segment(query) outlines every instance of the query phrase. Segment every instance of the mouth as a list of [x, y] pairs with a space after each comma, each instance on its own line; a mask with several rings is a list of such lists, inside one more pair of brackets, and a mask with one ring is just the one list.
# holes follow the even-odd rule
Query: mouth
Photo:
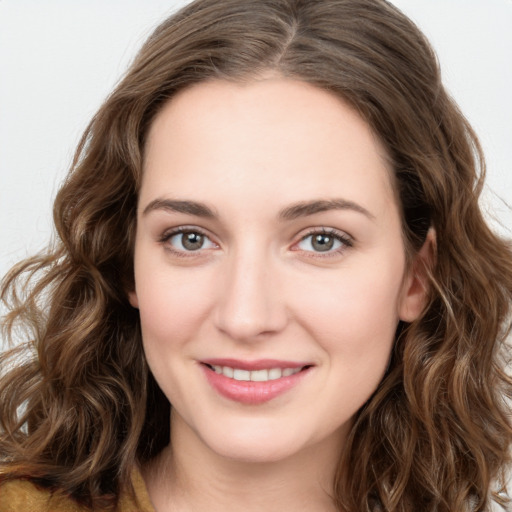
[[292, 376], [311, 367], [313, 365], [307, 365], [296, 367], [287, 367], [283, 368], [277, 367], [273, 367], [254, 370], [249, 370], [230, 366], [214, 365], [203, 363], [208, 368], [218, 374], [237, 381], [254, 382], [266, 382]]
[[262, 360], [250, 362], [231, 360], [209, 360], [199, 363], [206, 378], [211, 387], [224, 398], [246, 405], [258, 405], [272, 400], [294, 388], [310, 373], [314, 365], [301, 363], [269, 360]]

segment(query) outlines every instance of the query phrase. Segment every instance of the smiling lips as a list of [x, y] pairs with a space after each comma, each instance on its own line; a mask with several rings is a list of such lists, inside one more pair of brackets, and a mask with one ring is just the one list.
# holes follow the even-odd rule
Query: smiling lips
[[303, 368], [287, 368], [283, 369], [279, 368], [275, 368], [258, 370], [252, 370], [252, 371], [226, 366], [214, 365], [213, 369], [217, 374], [221, 374], [229, 378], [239, 381], [266, 382], [270, 380], [274, 380], [293, 375], [299, 372]]
[[201, 366], [209, 383], [219, 394], [231, 400], [250, 405], [262, 404], [275, 398], [293, 387], [301, 381], [312, 365], [292, 362], [264, 360], [249, 362], [230, 360], [209, 360], [202, 362]]

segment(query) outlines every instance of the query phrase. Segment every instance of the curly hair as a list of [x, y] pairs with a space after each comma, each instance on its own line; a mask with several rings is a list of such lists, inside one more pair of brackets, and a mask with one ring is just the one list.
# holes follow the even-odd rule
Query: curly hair
[[91, 508], [114, 506], [121, 490], [129, 487], [132, 466], [151, 459], [168, 444], [170, 405], [149, 371], [142, 348], [138, 311], [130, 306], [127, 293], [134, 288], [133, 255], [137, 200], [142, 176], [145, 139], [155, 114], [181, 89], [212, 79], [249, 82], [267, 71], [310, 83], [339, 96], [358, 111], [386, 147], [394, 172], [395, 186], [401, 209], [404, 242], [409, 259], [421, 247], [429, 228], [436, 230], [437, 261], [429, 270], [430, 298], [419, 319], [399, 326], [389, 369], [375, 393], [359, 411], [340, 460], [334, 488], [336, 506], [347, 511], [487, 511], [492, 498], [504, 505], [504, 471], [510, 462], [512, 381], [507, 372], [512, 300], [512, 247], [489, 229], [477, 205], [485, 170], [482, 152], [474, 132], [442, 85], [436, 55], [418, 28], [396, 8], [382, 0], [197, 0], [163, 22], [145, 43], [127, 73], [92, 120], [81, 139], [70, 172], [54, 203], [57, 238], [48, 250], [15, 266], [2, 281], [1, 297], [8, 309], [3, 327], [8, 340], [23, 330], [25, 342], [0, 355], [0, 479], [26, 477], [41, 485], [69, 493], [78, 502]]

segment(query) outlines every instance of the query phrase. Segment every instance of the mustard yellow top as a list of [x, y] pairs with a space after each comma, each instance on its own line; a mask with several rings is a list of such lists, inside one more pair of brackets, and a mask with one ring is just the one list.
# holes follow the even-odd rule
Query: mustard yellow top
[[[52, 494], [50, 491], [39, 488], [27, 480], [18, 479], [18, 480], [7, 481], [0, 485], [0, 512], [90, 512], [90, 510], [80, 506], [73, 500], [59, 493]], [[132, 477], [136, 501], [127, 494], [122, 494], [116, 512], [155, 512], [148, 495], [144, 481], [138, 470], [134, 470]]]

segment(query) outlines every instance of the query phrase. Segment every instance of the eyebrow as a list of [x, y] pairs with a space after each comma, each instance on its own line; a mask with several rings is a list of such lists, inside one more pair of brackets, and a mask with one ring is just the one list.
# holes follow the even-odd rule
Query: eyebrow
[[[332, 210], [350, 210], [362, 214], [371, 220], [375, 220], [375, 216], [365, 208], [355, 202], [343, 199], [332, 199], [324, 200], [320, 199], [318, 200], [304, 201], [293, 204], [281, 210], [278, 215], [278, 219], [286, 221], [293, 220], [302, 217], [306, 217], [314, 214]], [[204, 218], [215, 219], [219, 217], [217, 213], [211, 208], [203, 203], [187, 200], [155, 199], [148, 204], [143, 211], [143, 216], [154, 210], [166, 210], [171, 212], [188, 214]]]
[[311, 215], [322, 212], [333, 210], [351, 210], [364, 215], [373, 221], [375, 219], [374, 215], [365, 208], [355, 202], [343, 199], [330, 199], [328, 200], [316, 200], [300, 202], [289, 206], [280, 211], [279, 218], [283, 220], [293, 220], [297, 218]]
[[159, 210], [165, 210], [178, 213], [183, 213], [205, 218], [217, 218], [218, 216], [212, 209], [205, 204], [193, 201], [185, 200], [155, 199], [148, 204], [143, 211], [143, 215], [145, 215], [152, 211]]

